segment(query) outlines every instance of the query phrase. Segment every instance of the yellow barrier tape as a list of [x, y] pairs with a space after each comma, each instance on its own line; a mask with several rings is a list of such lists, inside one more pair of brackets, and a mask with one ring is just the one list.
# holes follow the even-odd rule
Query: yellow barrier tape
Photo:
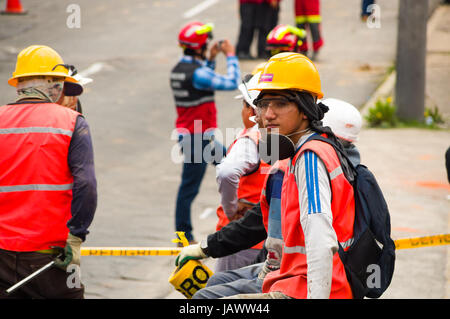
[[84, 256], [173, 256], [178, 255], [182, 248], [160, 247], [87, 247], [85, 248], [81, 248], [81, 255]]
[[[175, 256], [179, 254], [182, 248], [160, 247], [86, 247], [81, 249], [81, 255], [84, 256]], [[435, 235], [422, 237], [399, 239], [394, 241], [397, 250], [400, 249], [407, 249], [434, 246], [446, 245], [450, 244], [450, 234], [443, 234], [439, 235]], [[182, 240], [183, 236], [181, 236], [180, 241]]]
[[422, 237], [412, 238], [399, 239], [394, 241], [395, 243], [396, 249], [406, 249], [424, 247], [431, 246], [435, 246], [446, 245], [450, 244], [450, 234], [442, 234], [440, 235], [435, 235]]

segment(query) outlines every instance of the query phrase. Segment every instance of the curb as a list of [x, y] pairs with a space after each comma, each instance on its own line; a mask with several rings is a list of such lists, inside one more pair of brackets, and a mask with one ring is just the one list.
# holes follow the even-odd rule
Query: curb
[[378, 99], [383, 98], [381, 97], [385, 98], [393, 94], [394, 87], [396, 82], [396, 71], [392, 71], [383, 81], [375, 91], [367, 102], [361, 107], [360, 112], [364, 122], [366, 122], [366, 120], [364, 119], [367, 114], [368, 116], [368, 110], [374, 106]]

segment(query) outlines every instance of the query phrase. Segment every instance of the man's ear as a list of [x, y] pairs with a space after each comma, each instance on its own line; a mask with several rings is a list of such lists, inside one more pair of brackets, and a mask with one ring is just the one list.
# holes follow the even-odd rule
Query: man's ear
[[303, 111], [302, 113], [301, 111], [302, 115], [302, 119], [304, 120], [308, 120], [308, 118]]

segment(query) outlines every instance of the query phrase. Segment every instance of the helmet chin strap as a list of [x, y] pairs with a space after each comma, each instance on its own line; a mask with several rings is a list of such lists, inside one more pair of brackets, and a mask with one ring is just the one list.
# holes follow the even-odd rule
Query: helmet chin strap
[[300, 134], [305, 132], [310, 130], [309, 129], [308, 127], [307, 129], [306, 129], [299, 131], [286, 135], [284, 136], [288, 137], [294, 135]]

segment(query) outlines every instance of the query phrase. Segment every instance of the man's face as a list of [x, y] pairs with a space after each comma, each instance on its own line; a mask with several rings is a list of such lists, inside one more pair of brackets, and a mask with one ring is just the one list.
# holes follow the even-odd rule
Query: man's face
[[281, 134], [286, 135], [297, 132], [307, 127], [307, 122], [306, 117], [303, 112], [300, 112], [296, 103], [287, 99], [289, 97], [281, 92], [271, 92], [269, 93], [265, 93], [262, 98], [257, 102], [258, 116], [260, 117], [264, 127], [270, 132], [276, 130]]

